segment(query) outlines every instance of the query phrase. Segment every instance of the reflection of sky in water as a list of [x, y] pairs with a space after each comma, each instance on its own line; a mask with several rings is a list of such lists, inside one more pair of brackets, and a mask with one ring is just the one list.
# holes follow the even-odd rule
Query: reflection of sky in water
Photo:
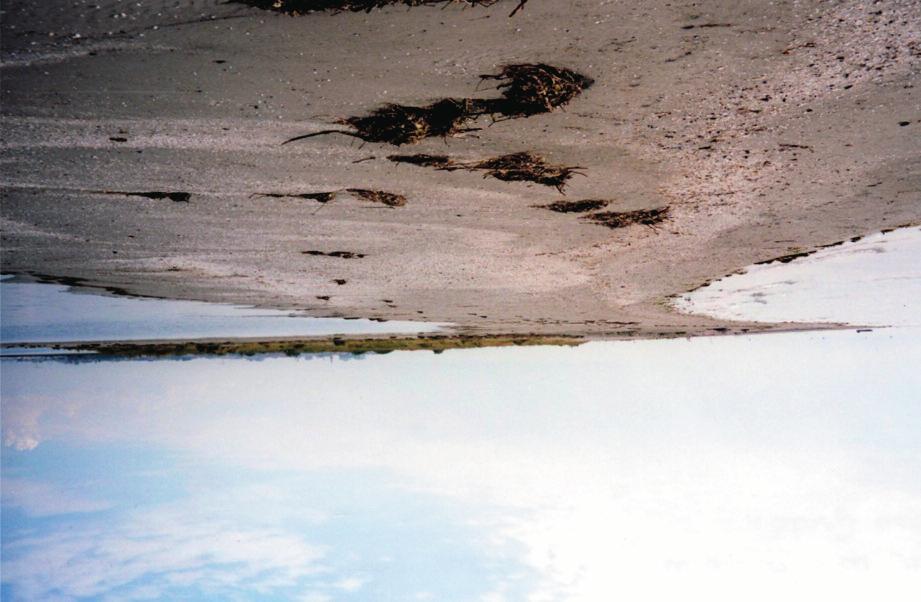
[[301, 336], [342, 334], [411, 333], [438, 329], [434, 324], [394, 321], [382, 323], [364, 319], [350, 320], [338, 318], [311, 318], [293, 315], [289, 312], [196, 302], [86, 294], [73, 294], [68, 287], [61, 285], [11, 281], [5, 277], [0, 287], [0, 338], [4, 342], [33, 342], [150, 339], [184, 339], [218, 337], [254, 337]]
[[914, 600], [921, 574], [921, 372], [921, 331], [902, 329], [867, 333], [808, 333], [731, 338], [592, 344], [577, 348], [486, 349], [432, 354], [399, 352], [346, 363], [336, 358], [211, 359], [87, 363], [3, 361], [3, 598], [378, 600], [651, 600], [695, 598], [718, 600]]
[[912, 226], [888, 233], [868, 236], [857, 242], [823, 249], [812, 255], [786, 264], [776, 263], [752, 266], [743, 274], [733, 275], [679, 298], [675, 304], [680, 310], [728, 319], [774, 322], [792, 321], [813, 322], [835, 322], [851, 324], [921, 326], [921, 229]]

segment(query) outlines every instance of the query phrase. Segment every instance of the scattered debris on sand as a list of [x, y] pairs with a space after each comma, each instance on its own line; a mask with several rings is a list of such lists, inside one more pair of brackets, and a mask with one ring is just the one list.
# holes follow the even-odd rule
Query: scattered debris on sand
[[365, 254], [346, 251], [341, 251], [325, 252], [317, 250], [310, 250], [301, 252], [305, 255], [329, 257], [345, 259], [362, 258], [366, 256]]
[[505, 64], [497, 74], [480, 75], [481, 80], [499, 80], [498, 89], [502, 90], [503, 100], [492, 105], [493, 112], [507, 118], [528, 116], [552, 111], [567, 104], [573, 99], [594, 84], [593, 79], [571, 70], [542, 63], [530, 64]]
[[[770, 259], [757, 262], [753, 265], [768, 265], [774, 263], [779, 263], [786, 264], [798, 259], [810, 256], [817, 251], [810, 251], [796, 252], [777, 257]], [[828, 246], [835, 246], [833, 245], [825, 245]]]
[[490, 159], [469, 162], [455, 161], [446, 156], [421, 154], [415, 155], [392, 155], [387, 157], [390, 161], [434, 168], [447, 171], [464, 170], [471, 171], [484, 170], [487, 176], [506, 181], [526, 181], [554, 187], [561, 192], [567, 182], [573, 175], [580, 174], [579, 167], [549, 164], [541, 156], [528, 152], [518, 152]]
[[544, 64], [510, 64], [502, 67], [497, 74], [481, 75], [482, 80], [499, 80], [502, 97], [490, 99], [458, 98], [446, 98], [422, 107], [386, 103], [368, 115], [347, 117], [336, 120], [336, 124], [348, 127], [352, 130], [328, 129], [292, 137], [281, 143], [286, 144], [322, 135], [337, 134], [358, 138], [366, 142], [385, 143], [397, 146], [416, 143], [431, 136], [444, 138], [480, 130], [469, 125], [480, 116], [491, 116], [496, 120], [526, 117], [551, 111], [566, 104], [594, 83], [591, 78], [567, 69]]
[[697, 28], [724, 28], [733, 27], [733, 24], [729, 23], [705, 23], [696, 25], [694, 24], [685, 25], [680, 28], [683, 30], [689, 30]]
[[[490, 7], [501, 0], [230, 0], [234, 3], [246, 5], [264, 10], [268, 10], [294, 16], [323, 11], [343, 12], [347, 11], [356, 12], [367, 12], [390, 5], [403, 5], [411, 7], [419, 6], [440, 5], [455, 3], [474, 6]], [[513, 16], [526, 5], [527, 0], [519, 0], [518, 4], [509, 16]]]
[[310, 193], [253, 193], [250, 197], [287, 198], [298, 198], [314, 200], [322, 204], [328, 203], [337, 197], [341, 193], [345, 192], [357, 197], [371, 202], [380, 203], [390, 207], [400, 207], [406, 205], [407, 199], [403, 195], [377, 190], [357, 188], [348, 188], [334, 191]]
[[587, 199], [576, 201], [558, 201], [545, 205], [538, 205], [534, 207], [548, 209], [555, 212], [562, 213], [585, 213], [604, 208], [611, 202], [607, 200], [601, 200]]
[[814, 150], [811, 146], [807, 145], [790, 143], [778, 143], [780, 150], [795, 149], [799, 149], [808, 150], [814, 152]]
[[659, 208], [639, 210], [623, 212], [600, 212], [584, 216], [584, 218], [601, 225], [614, 229], [623, 228], [632, 225], [644, 225], [654, 229], [668, 217], [669, 211], [669, 206]]

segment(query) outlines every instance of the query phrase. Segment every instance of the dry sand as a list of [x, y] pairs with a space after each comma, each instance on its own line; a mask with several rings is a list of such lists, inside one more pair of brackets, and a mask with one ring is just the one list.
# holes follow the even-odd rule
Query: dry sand
[[[302, 309], [313, 315], [449, 321], [468, 333], [524, 332], [627, 336], [734, 331], [752, 326], [676, 314], [666, 299], [752, 263], [921, 219], [921, 4], [916, 1], [832, 2], [533, 0], [511, 20], [508, 1], [490, 8], [424, 7], [290, 17], [220, 2], [8, 1], [3, 3], [2, 271], [77, 278], [137, 294]], [[496, 96], [477, 79], [506, 63], [540, 61], [574, 69], [597, 81], [562, 111], [482, 126], [481, 132], [399, 148], [328, 135], [281, 146], [286, 138], [327, 128], [335, 118], [364, 114], [385, 102], [423, 104], [445, 97]], [[388, 162], [388, 154], [421, 152], [474, 160], [520, 151], [536, 152], [552, 162], [585, 167], [561, 195], [551, 188]], [[607, 229], [574, 216], [533, 207], [562, 199], [610, 199], [613, 211], [670, 206], [672, 217], [659, 228]], [[262, 192], [313, 192], [369, 187], [405, 195], [408, 204], [393, 209], [343, 195], [331, 202], [250, 196]], [[188, 191], [189, 203], [102, 194], [98, 191]], [[365, 257], [331, 257], [303, 251], [349, 251]]]

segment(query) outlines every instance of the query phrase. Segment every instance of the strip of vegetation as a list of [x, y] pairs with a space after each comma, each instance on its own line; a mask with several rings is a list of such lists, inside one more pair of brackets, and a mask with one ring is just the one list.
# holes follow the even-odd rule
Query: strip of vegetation
[[322, 353], [383, 354], [401, 350], [429, 350], [438, 353], [451, 349], [547, 345], [562, 346], [576, 346], [585, 342], [585, 338], [574, 336], [505, 335], [473, 336], [469, 335], [421, 335], [415, 337], [365, 338], [328, 337], [293, 340], [252, 341], [247, 340], [225, 341], [102, 342], [54, 344], [17, 345], [23, 347], [41, 347], [64, 351], [93, 352], [95, 356], [118, 357], [166, 357], [283, 354], [291, 356]]

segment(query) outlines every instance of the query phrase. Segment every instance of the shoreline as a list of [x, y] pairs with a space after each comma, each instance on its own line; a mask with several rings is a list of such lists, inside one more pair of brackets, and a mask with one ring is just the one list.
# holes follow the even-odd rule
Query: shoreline
[[766, 328], [715, 329], [708, 333], [692, 334], [680, 331], [637, 336], [625, 333], [612, 333], [590, 336], [573, 335], [509, 334], [468, 335], [463, 334], [375, 335], [356, 335], [297, 337], [215, 337], [196, 339], [160, 339], [138, 340], [37, 342], [1, 343], [0, 349], [24, 349], [47, 350], [47, 353], [0, 354], [5, 359], [55, 358], [75, 361], [113, 359], [156, 359], [233, 356], [238, 357], [286, 355], [290, 356], [334, 354], [386, 354], [395, 351], [431, 351], [437, 354], [449, 350], [535, 346], [559, 346], [572, 347], [591, 342], [619, 342], [702, 338], [718, 336], [735, 336], [854, 330], [860, 332], [885, 329], [890, 327], [819, 323], [814, 324], [777, 323], [760, 325]]
[[[422, 343], [417, 347], [418, 339], [432, 339], [444, 342], [446, 348], [456, 348], [497, 346], [489, 341], [510, 338], [520, 344], [546, 344], [543, 340], [574, 339], [584, 342], [591, 340], [647, 340], [652, 339], [849, 329], [875, 328], [886, 327], [843, 323], [796, 321], [769, 322], [725, 319], [706, 314], [682, 311], [674, 305], [676, 299], [708, 287], [728, 277], [745, 273], [748, 268], [776, 263], [786, 263], [810, 256], [821, 250], [855, 242], [876, 234], [886, 234], [898, 229], [915, 227], [919, 224], [903, 224], [898, 226], [836, 242], [818, 245], [808, 250], [760, 261], [715, 278], [686, 291], [672, 294], [656, 302], [667, 314], [693, 322], [692, 326], [657, 325], [653, 328], [640, 322], [608, 323], [607, 331], [599, 325], [587, 331], [578, 329], [551, 333], [510, 331], [502, 332], [484, 332], [457, 324], [438, 324], [445, 334], [400, 335], [395, 333], [336, 335], [309, 337], [286, 336], [278, 337], [218, 337], [183, 339], [166, 339], [54, 342], [63, 349], [77, 350], [124, 345], [146, 347], [155, 355], [159, 348], [179, 347], [185, 344], [200, 344], [224, 343], [231, 346], [252, 344], [267, 348], [277, 343], [289, 343], [294, 347], [304, 344], [311, 348], [324, 349], [341, 338], [373, 352], [375, 343], [383, 339], [399, 339], [401, 349], [429, 349]], [[130, 298], [172, 300], [170, 296], [134, 294], [125, 288], [91, 282], [70, 276], [59, 277], [28, 271], [20, 273], [5, 272], [5, 276], [28, 281], [63, 285], [76, 290], [84, 289], [93, 294]], [[347, 320], [368, 319], [387, 324], [388, 318], [339, 315], [314, 316], [308, 313], [301, 313], [302, 317], [337, 318]], [[252, 305], [260, 309], [304, 311], [298, 308]], [[24, 342], [27, 347], [44, 346], [39, 342]], [[203, 299], [188, 299], [208, 303], [220, 303]], [[20, 343], [2, 343], [3, 347], [16, 346]], [[233, 350], [220, 353], [238, 353]]]

